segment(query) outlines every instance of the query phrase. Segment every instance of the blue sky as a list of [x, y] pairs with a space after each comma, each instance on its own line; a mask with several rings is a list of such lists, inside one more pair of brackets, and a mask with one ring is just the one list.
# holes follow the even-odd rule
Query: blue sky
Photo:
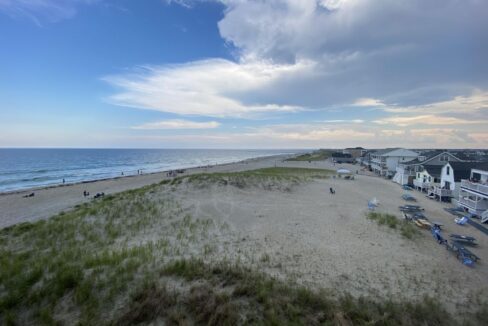
[[422, 147], [486, 147], [488, 137], [488, 2], [476, 0], [413, 0], [406, 3], [390, 0], [250, 0], [126, 1], [104, 0], [0, 0], [0, 147], [72, 147], [305, 148], [354, 146], [378, 147], [389, 146]]

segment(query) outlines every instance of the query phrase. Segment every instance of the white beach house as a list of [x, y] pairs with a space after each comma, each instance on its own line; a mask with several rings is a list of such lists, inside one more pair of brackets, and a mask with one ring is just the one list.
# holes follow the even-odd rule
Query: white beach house
[[437, 165], [442, 167], [448, 162], [463, 162], [464, 160], [457, 155], [453, 153], [446, 151], [438, 150], [434, 150], [423, 153], [416, 158], [410, 161], [398, 164], [395, 175], [393, 178], [393, 181], [401, 185], [414, 185], [414, 179], [424, 180], [417, 173], [424, 171], [423, 165]]
[[461, 181], [459, 194], [458, 205], [464, 208], [471, 213], [481, 217], [483, 222], [488, 221], [488, 163], [482, 163], [474, 166], [470, 171], [469, 178], [463, 179]]
[[391, 148], [387, 149], [379, 150], [371, 154], [371, 168], [376, 174], [387, 177], [391, 177], [395, 174], [397, 166], [402, 163], [408, 162], [416, 159], [419, 155], [418, 153], [411, 150], [400, 148]]
[[421, 165], [422, 170], [416, 173], [416, 177], [413, 181], [414, 188], [420, 191], [428, 191], [432, 187], [440, 183], [442, 166], [438, 165]]

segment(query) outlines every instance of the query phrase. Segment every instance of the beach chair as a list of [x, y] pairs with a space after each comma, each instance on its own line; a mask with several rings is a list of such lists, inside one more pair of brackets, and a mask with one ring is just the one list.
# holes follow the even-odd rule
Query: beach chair
[[461, 262], [465, 265], [469, 266], [473, 266], [475, 262], [479, 260], [480, 258], [473, 253], [467, 249], [466, 249], [462, 243], [456, 241], [452, 241], [451, 244], [446, 246], [447, 249], [452, 251], [456, 253], [456, 257], [461, 260]]
[[417, 201], [416, 198], [409, 194], [403, 194], [402, 197], [404, 200], [409, 201]]
[[424, 219], [420, 219], [420, 218], [416, 220], [419, 224], [420, 222], [421, 227], [426, 229], [430, 229], [432, 228], [432, 224], [428, 221]]
[[460, 218], [455, 218], [454, 220], [456, 224], [461, 225], [465, 225], [468, 221], [468, 217], [466, 216], [464, 216]]
[[455, 234], [451, 234], [450, 237], [455, 241], [469, 245], [475, 246], [476, 244], [477, 246], [476, 240], [474, 237], [470, 236]]
[[399, 206], [399, 209], [403, 212], [408, 212], [412, 213], [419, 212], [423, 210], [424, 209], [419, 206], [415, 205], [402, 205], [404, 206]]

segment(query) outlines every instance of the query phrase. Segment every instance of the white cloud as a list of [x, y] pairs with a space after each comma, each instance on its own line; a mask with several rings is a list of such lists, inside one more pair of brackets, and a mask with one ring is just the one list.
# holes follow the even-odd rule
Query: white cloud
[[[281, 113], [287, 121], [293, 121], [293, 116], [285, 116], [285, 112], [299, 112], [301, 121], [306, 120], [305, 115], [312, 110], [331, 111], [338, 108], [353, 110], [360, 119], [347, 119], [337, 114], [319, 124], [268, 126], [240, 134], [218, 134], [219, 139], [227, 144], [239, 141], [246, 143], [262, 138], [269, 144], [288, 143], [288, 147], [323, 146], [364, 144], [376, 147], [389, 145], [426, 146], [463, 147], [462, 141], [479, 145], [488, 119], [488, 42], [488, 21], [484, 14], [488, 9], [488, 2], [476, 0], [413, 0], [405, 2], [394, 0], [214, 0], [221, 2], [226, 8], [218, 25], [221, 36], [235, 47], [235, 61], [212, 59], [171, 66], [147, 67], [133, 73], [106, 77], [107, 81], [119, 88], [119, 92], [108, 100], [114, 104], [179, 114], [215, 117], [252, 117], [256, 115]], [[191, 7], [195, 0], [172, 1]], [[204, 136], [217, 137], [216, 132]]]
[[359, 98], [361, 99], [357, 99], [353, 104], [354, 106], [367, 107], [381, 107], [386, 105], [381, 101], [377, 99], [369, 98]]
[[0, 0], [0, 11], [14, 18], [26, 18], [31, 20], [38, 25], [41, 26], [44, 21], [53, 22], [73, 17], [77, 11], [77, 6], [95, 3], [101, 0]]
[[377, 120], [373, 122], [380, 124], [391, 124], [403, 127], [414, 125], [458, 125], [481, 124], [486, 125], [488, 124], [488, 120], [470, 120], [452, 117], [433, 115], [418, 115], [414, 116], [395, 116]]
[[288, 105], [281, 105], [269, 102], [247, 103], [239, 100], [239, 94], [251, 93], [281, 78], [286, 78], [298, 72], [311, 69], [311, 65], [306, 62], [302, 62], [290, 65], [281, 65], [255, 61], [241, 64], [221, 59], [199, 61], [180, 65], [170, 65], [155, 67], [144, 67], [129, 74], [107, 77], [103, 79], [122, 91], [112, 96], [108, 99], [112, 104], [186, 115], [192, 115], [222, 117], [246, 117], [260, 113], [281, 112], [291, 112], [300, 110], [300, 106]]
[[170, 129], [209, 129], [218, 128], [221, 124], [215, 121], [203, 122], [198, 122], [186, 120], [178, 119], [172, 119], [170, 120], [166, 120], [155, 122], [147, 123], [137, 126], [131, 128], [134, 129], [147, 130]]

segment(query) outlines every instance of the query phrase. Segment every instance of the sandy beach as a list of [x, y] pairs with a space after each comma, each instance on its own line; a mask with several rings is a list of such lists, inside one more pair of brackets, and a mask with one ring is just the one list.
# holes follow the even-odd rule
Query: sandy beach
[[[40, 219], [44, 219], [63, 211], [72, 209], [74, 206], [91, 201], [96, 193], [112, 194], [153, 184], [168, 179], [167, 172], [160, 172], [147, 174], [129, 176], [83, 183], [71, 184], [5, 193], [0, 193], [0, 228], [23, 222], [32, 222]], [[234, 172], [271, 166], [278, 162], [282, 161], [290, 155], [281, 155], [245, 160], [240, 162], [202, 167], [186, 169], [184, 174], [178, 176], [200, 173], [225, 172]], [[87, 197], [82, 196], [84, 191], [89, 192], [91, 196]], [[34, 197], [24, 198], [24, 196], [33, 193], [36, 195]]]
[[[458, 226], [444, 209], [453, 205], [430, 200], [417, 191], [409, 192], [416, 198], [430, 220], [442, 223], [444, 237], [454, 232], [475, 237], [479, 245], [473, 250], [481, 259], [473, 269], [463, 266], [453, 253], [436, 243], [428, 230], [421, 230], [419, 236], [412, 239], [403, 238], [398, 232], [366, 218], [368, 201], [376, 197], [380, 204], [377, 211], [392, 214], [402, 219], [398, 206], [405, 204], [401, 197], [404, 192], [398, 184], [375, 176], [355, 165], [334, 165], [327, 161], [313, 162], [285, 161], [283, 157], [269, 157], [207, 168], [188, 169], [186, 175], [208, 172], [235, 172], [273, 166], [295, 168], [330, 169], [347, 168], [357, 173], [354, 180], [338, 178], [315, 179], [297, 183], [234, 185], [225, 183], [199, 182], [166, 183], [151, 191], [150, 197], [166, 197], [179, 205], [178, 212], [202, 221], [210, 221], [222, 227], [200, 242], [194, 242], [176, 255], [194, 255], [204, 251], [206, 261], [219, 261], [224, 257], [232, 261], [238, 261], [284, 280], [290, 279], [311, 288], [331, 289], [336, 293], [349, 294], [382, 300], [386, 298], [397, 300], [421, 300], [425, 295], [435, 297], [452, 313], [473, 311], [487, 296], [488, 268], [484, 262], [488, 260], [488, 237], [472, 226]], [[153, 174], [36, 190], [33, 198], [22, 198], [28, 192], [0, 195], [1, 227], [21, 222], [43, 219], [91, 200], [83, 197], [82, 192], [113, 194], [166, 180], [166, 173]], [[155, 226], [140, 236], [130, 238], [128, 243], [139, 244], [159, 240], [168, 229], [157, 221]], [[331, 186], [336, 190], [335, 194], [328, 193]]]

